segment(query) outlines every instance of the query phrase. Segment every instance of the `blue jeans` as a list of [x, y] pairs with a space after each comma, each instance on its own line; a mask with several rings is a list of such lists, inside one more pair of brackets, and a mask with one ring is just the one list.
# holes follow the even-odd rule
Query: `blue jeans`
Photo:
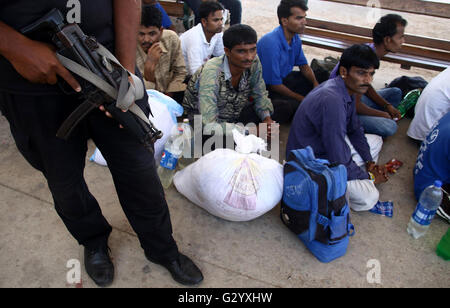
[[[382, 117], [371, 116], [363, 115], [359, 115], [358, 117], [362, 126], [364, 129], [365, 133], [378, 135], [384, 137], [390, 136], [396, 133], [397, 129], [397, 124], [394, 120]], [[398, 88], [394, 87], [392, 88], [385, 88], [377, 91], [377, 93], [396, 108], [400, 103], [402, 99], [402, 91]], [[382, 107], [381, 107], [369, 98], [364, 95], [361, 100], [364, 104], [372, 108], [379, 110], [384, 111]]]

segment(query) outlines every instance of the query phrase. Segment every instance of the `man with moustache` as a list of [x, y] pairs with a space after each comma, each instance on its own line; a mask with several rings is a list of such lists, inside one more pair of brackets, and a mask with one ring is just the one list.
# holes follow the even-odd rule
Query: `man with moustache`
[[220, 3], [213, 1], [207, 1], [201, 3], [199, 10], [201, 21], [199, 24], [182, 34], [180, 37], [184, 59], [188, 71], [188, 75], [193, 75], [199, 67], [200, 67], [205, 63], [213, 56], [218, 57], [224, 54], [224, 50], [222, 38], [223, 34], [223, 7]]
[[173, 98], [181, 104], [186, 85], [184, 82], [187, 73], [182, 52], [180, 39], [176, 33], [162, 27], [162, 15], [159, 9], [155, 5], [143, 6], [142, 11], [142, 16], [137, 38], [138, 44], [136, 55], [136, 62], [137, 66], [144, 76], [145, 87], [148, 89], [155, 89]]
[[[290, 121], [295, 113], [299, 105], [307, 94], [318, 85], [316, 78], [305, 57], [302, 48], [302, 42], [299, 34], [303, 34], [306, 24], [306, 12], [308, 8], [304, 0], [282, 0], [278, 6], [277, 11], [280, 26], [263, 36], [259, 41], [257, 45], [257, 50], [263, 69], [263, 77], [269, 91], [269, 95], [272, 101], [274, 108], [273, 119], [281, 123], [285, 123]], [[293, 71], [294, 66], [298, 66], [300, 71]]]
[[[400, 104], [402, 97], [402, 93], [400, 89], [395, 87], [382, 89], [377, 91], [370, 85], [368, 91], [363, 95], [355, 95], [357, 113], [360, 121], [366, 133], [371, 134], [376, 134], [383, 137], [391, 136], [397, 132], [397, 125], [396, 121], [400, 120], [402, 114], [395, 108]], [[395, 53], [399, 51], [405, 41], [405, 28], [408, 22], [398, 14], [388, 14], [381, 18], [374, 27], [372, 31], [373, 43], [368, 44], [374, 51], [379, 59], [391, 52]], [[330, 74], [330, 78], [334, 78], [339, 75], [338, 70], [339, 65], [338, 63]]]
[[[347, 190], [346, 197], [351, 208], [356, 211], [363, 211], [372, 209], [378, 201], [379, 193], [374, 185], [387, 181], [386, 168], [376, 165], [376, 157], [381, 149], [382, 138], [375, 135], [365, 135], [356, 115], [355, 98], [356, 94], [362, 95], [366, 92], [372, 82], [374, 71], [380, 66], [377, 56], [368, 45], [354, 45], [344, 51], [341, 58], [338, 77], [326, 81], [310, 92], [299, 107], [294, 117], [287, 144], [287, 153], [292, 150], [311, 146], [316, 157], [326, 159], [331, 163], [343, 164], [347, 170]], [[361, 166], [355, 162], [358, 152], [363, 162]], [[351, 147], [357, 152], [352, 156]]]
[[270, 126], [273, 122], [271, 116], [273, 109], [271, 102], [268, 97], [264, 81], [262, 77], [262, 68], [256, 53], [257, 34], [251, 27], [241, 24], [236, 24], [224, 32], [223, 39], [225, 55], [211, 59], [196, 72], [189, 81], [184, 97], [183, 106], [191, 121], [196, 114], [202, 114], [202, 124], [212, 126], [217, 125], [221, 126], [220, 131], [225, 135], [232, 135], [232, 128], [237, 128], [236, 123], [258, 123], [262, 122], [268, 124], [268, 136], [270, 136]]

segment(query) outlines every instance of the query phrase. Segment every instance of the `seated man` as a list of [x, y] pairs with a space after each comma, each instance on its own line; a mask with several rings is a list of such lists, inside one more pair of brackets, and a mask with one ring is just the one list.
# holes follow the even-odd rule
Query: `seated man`
[[443, 200], [437, 212], [438, 215], [450, 223], [450, 195], [447, 193], [450, 192], [450, 112], [447, 112], [436, 124], [434, 128], [430, 132], [427, 137], [423, 142], [420, 149], [414, 171], [414, 190], [416, 198], [418, 201], [423, 190], [427, 187], [433, 184], [436, 179], [442, 181], [444, 193]]
[[[343, 164], [346, 168], [348, 180], [346, 197], [351, 208], [356, 211], [371, 210], [378, 201], [379, 193], [375, 184], [387, 181], [386, 169], [376, 165], [372, 158], [378, 153], [371, 154], [371, 149], [374, 145], [368, 143], [356, 114], [355, 101], [353, 95], [358, 94], [364, 94], [372, 81], [374, 72], [379, 66], [379, 60], [371, 48], [366, 45], [354, 45], [344, 51], [341, 58], [338, 77], [324, 82], [308, 94], [298, 109], [294, 117], [287, 144], [287, 152], [309, 146], [313, 148], [316, 157], [326, 159], [333, 163]], [[362, 158], [367, 171], [356, 164], [352, 157], [351, 149], [346, 141], [346, 137]], [[376, 136], [376, 143], [381, 144], [381, 137]]]
[[154, 6], [143, 6], [142, 13], [141, 23], [137, 37], [138, 43], [136, 54], [136, 61], [138, 69], [143, 73], [145, 85], [147, 89], [155, 89], [173, 98], [178, 102], [181, 103], [186, 85], [184, 82], [187, 74], [183, 56], [182, 55], [180, 39], [176, 33], [171, 30], [163, 29], [161, 24], [162, 18], [161, 12]]
[[236, 127], [235, 123], [256, 123], [263, 122], [269, 124], [269, 129], [272, 122], [271, 115], [273, 108], [262, 77], [262, 68], [256, 53], [257, 34], [252, 28], [246, 25], [239, 24], [230, 27], [223, 35], [223, 41], [225, 48], [225, 55], [211, 59], [194, 74], [188, 84], [183, 102], [183, 106], [190, 120], [197, 114], [201, 114], [203, 125], [212, 124], [209, 126], [220, 125], [225, 135], [231, 135], [232, 129]]
[[[305, 57], [302, 48], [302, 42], [299, 34], [303, 33], [306, 23], [306, 12], [308, 9], [304, 0], [282, 0], [279, 5], [277, 12], [280, 26], [260, 39], [257, 45], [258, 55], [262, 63], [264, 80], [268, 88], [270, 97], [274, 107], [273, 119], [278, 122], [282, 123], [289, 122], [294, 115], [299, 105], [307, 94], [318, 85], [316, 78]], [[298, 66], [301, 71], [293, 71], [294, 66]]]
[[200, 6], [200, 11], [201, 23], [183, 33], [180, 37], [183, 55], [185, 60], [186, 67], [188, 71], [188, 75], [193, 75], [199, 67], [200, 67], [213, 56], [216, 57], [223, 55], [224, 51], [222, 38], [223, 34], [223, 8], [221, 4], [213, 1], [205, 1]]
[[[370, 85], [366, 95], [356, 95], [356, 108], [359, 119], [366, 133], [372, 134], [376, 134], [383, 137], [392, 136], [397, 130], [397, 126], [396, 121], [401, 118], [401, 114], [396, 108], [400, 103], [402, 99], [402, 91], [398, 88], [388, 88], [377, 91]], [[400, 50], [404, 42], [404, 34], [407, 21], [400, 16], [395, 14], [389, 14], [382, 17], [374, 27], [372, 31], [373, 35], [373, 44], [368, 44], [375, 52], [379, 60], [389, 52], [395, 53]], [[339, 63], [330, 74], [330, 78], [335, 78], [338, 74]]]
[[440, 119], [445, 114], [450, 111], [450, 68], [447, 68], [433, 79], [426, 87], [421, 94], [415, 108], [415, 116], [411, 123], [407, 132], [407, 135], [412, 138], [419, 141], [423, 141], [431, 130], [431, 129]]
[[162, 17], [162, 26], [166, 29], [172, 30], [172, 31], [176, 32], [176, 28], [173, 24], [170, 18], [164, 9], [161, 5], [157, 0], [142, 0], [143, 4], [143, 6], [150, 5], [154, 5], [161, 11]]
[[[241, 1], [239, 0], [218, 0], [230, 13], [231, 17], [230, 21], [230, 25], [238, 24], [241, 23], [242, 7]], [[185, 0], [185, 1], [192, 10], [195, 16], [195, 24], [201, 23], [200, 22], [201, 18], [199, 13], [199, 9], [201, 2], [206, 0]]]

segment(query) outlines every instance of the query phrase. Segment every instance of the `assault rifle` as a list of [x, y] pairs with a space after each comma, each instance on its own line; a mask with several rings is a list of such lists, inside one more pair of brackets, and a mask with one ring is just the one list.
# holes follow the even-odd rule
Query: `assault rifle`
[[[112, 54], [92, 37], [85, 35], [76, 23], [70, 24], [65, 23], [61, 12], [57, 9], [52, 9], [50, 12], [32, 24], [22, 29], [22, 33], [32, 39], [52, 43], [56, 48], [56, 53], [58, 58], [66, 68], [76, 74], [76, 78], [82, 88], [81, 94], [82, 102], [62, 124], [57, 132], [57, 136], [64, 139], [68, 138], [75, 127], [88, 113], [102, 105], [118, 122], [141, 142], [148, 149], [153, 152], [152, 145], [156, 140], [162, 137], [162, 132], [156, 129], [143, 112], [134, 102], [144, 96], [144, 87], [141, 80], [126, 70]], [[70, 89], [65, 81], [59, 84], [65, 93], [69, 93]], [[133, 84], [129, 79], [129, 75], [133, 79]]]

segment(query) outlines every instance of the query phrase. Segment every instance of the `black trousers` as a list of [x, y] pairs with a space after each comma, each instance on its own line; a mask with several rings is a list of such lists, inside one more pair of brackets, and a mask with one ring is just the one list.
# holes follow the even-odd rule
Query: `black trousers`
[[98, 109], [90, 113], [77, 127], [67, 141], [57, 138], [55, 134], [60, 125], [79, 103], [74, 97], [60, 95], [38, 96], [7, 94], [0, 91], [0, 109], [9, 121], [12, 134], [19, 150], [31, 165], [43, 173], [53, 197], [56, 210], [69, 231], [78, 242], [88, 248], [94, 248], [106, 241], [112, 229], [104, 217], [97, 201], [89, 191], [83, 175], [86, 157], [88, 139], [92, 138], [104, 156], [108, 164], [121, 205], [145, 252], [156, 260], [172, 260], [178, 257], [178, 248], [173, 238], [170, 217], [163, 190], [157, 174], [153, 154], [145, 148], [124, 129], [120, 129], [116, 121], [107, 117]]
[[[297, 109], [300, 104], [300, 102], [292, 98], [284, 96], [276, 92], [269, 90], [269, 96], [271, 99], [274, 108], [274, 112], [272, 116], [273, 120], [279, 123], [289, 123], [292, 119]], [[292, 91], [297, 93], [305, 97], [313, 88], [313, 84], [299, 71], [293, 71], [283, 79], [283, 84]]]

